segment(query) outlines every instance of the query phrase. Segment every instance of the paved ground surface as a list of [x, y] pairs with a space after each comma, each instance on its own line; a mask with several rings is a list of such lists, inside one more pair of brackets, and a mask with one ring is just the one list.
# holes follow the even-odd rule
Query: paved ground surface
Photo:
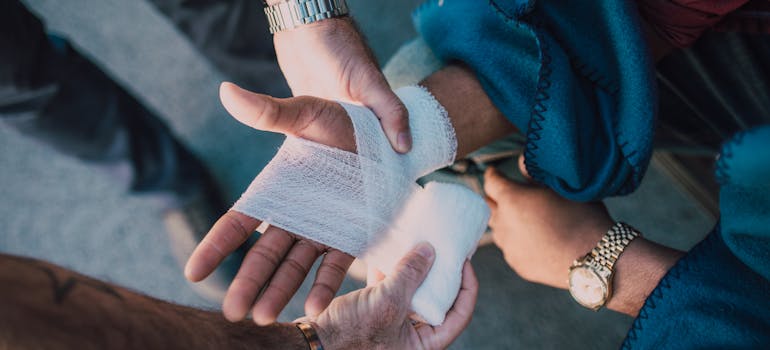
[[[151, 198], [125, 195], [124, 186], [116, 183], [100, 169], [62, 156], [48, 148], [24, 138], [0, 126], [0, 251], [46, 259], [94, 276], [118, 283], [154, 296], [184, 304], [214, 309], [219, 306], [196, 296], [183, 279], [180, 270], [169, 253], [167, 240], [160, 219], [160, 206]], [[220, 179], [231, 199], [236, 197], [271, 156], [280, 142], [280, 138], [246, 129], [230, 119], [218, 103], [217, 88], [223, 77], [150, 5], [142, 1], [98, 0], [26, 0], [46, 20], [51, 28], [67, 35], [118, 80], [160, 114], [183, 140], [204, 158]], [[509, 269], [495, 247], [484, 247], [473, 257], [481, 285], [480, 299], [471, 325], [455, 344], [454, 348], [483, 349], [518, 348], [617, 348], [631, 323], [630, 318], [608, 311], [593, 313], [576, 306], [566, 292], [523, 282]], [[681, 248], [688, 248], [711, 228], [714, 221], [703, 214], [668, 180], [653, 169], [638, 192], [628, 198], [609, 200], [612, 213], [620, 219], [633, 223], [653, 239]], [[414, 35], [410, 25], [409, 12], [417, 2], [412, 0], [367, 1], [351, 0], [351, 6], [381, 61], [385, 61], [401, 43]], [[301, 315], [304, 287], [284, 313], [281, 319], [289, 320]], [[361, 283], [351, 280], [342, 288], [347, 291], [359, 287]]]

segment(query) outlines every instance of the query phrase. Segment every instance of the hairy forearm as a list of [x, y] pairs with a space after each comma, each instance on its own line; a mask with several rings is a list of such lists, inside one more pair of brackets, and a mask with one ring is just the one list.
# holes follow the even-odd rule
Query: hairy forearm
[[43, 348], [74, 349], [194, 348], [263, 349], [303, 349], [307, 346], [299, 330], [291, 324], [277, 324], [265, 327], [258, 327], [248, 321], [237, 323], [227, 322], [220, 314], [167, 303], [89, 278], [45, 262], [0, 254], [0, 348], [24, 349]]
[[615, 274], [613, 280], [613, 295], [608, 301], [606, 307], [613, 310], [636, 317], [646, 300], [668, 271], [681, 257], [684, 253], [638, 237], [627, 247], [615, 265]]
[[458, 144], [458, 159], [498, 139], [516, 131], [515, 126], [506, 119], [500, 111], [496, 108], [483, 89], [474, 73], [464, 66], [458, 65], [450, 65], [426, 78], [420, 85], [425, 86], [447, 110], [456, 133]]

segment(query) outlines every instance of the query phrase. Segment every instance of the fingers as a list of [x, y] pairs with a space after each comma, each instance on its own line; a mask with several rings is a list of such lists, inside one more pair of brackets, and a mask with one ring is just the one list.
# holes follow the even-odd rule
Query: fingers
[[280, 312], [285, 307], [301, 285], [307, 275], [311, 269], [314, 262], [321, 254], [323, 250], [321, 246], [316, 243], [306, 240], [300, 240], [296, 242], [273, 275], [267, 287], [254, 306], [252, 313], [254, 321], [259, 325], [267, 325], [273, 323], [276, 319]]
[[497, 208], [498, 205], [496, 201], [488, 196], [484, 196], [484, 199], [487, 204], [492, 212], [494, 212], [498, 209]]
[[484, 178], [484, 189], [486, 196], [494, 202], [499, 202], [504, 195], [516, 189], [517, 184], [507, 178], [494, 167], [490, 167], [485, 171]]
[[303, 96], [285, 99], [279, 99], [245, 90], [231, 83], [225, 82], [220, 86], [220, 98], [225, 108], [233, 117], [242, 123], [258, 130], [281, 133], [307, 139], [316, 142], [350, 151], [355, 151], [355, 143], [352, 124], [347, 116], [346, 111], [338, 103], [313, 97]]
[[443, 324], [437, 327], [423, 327], [417, 329], [420, 333], [420, 339], [431, 348], [445, 348], [449, 346], [469, 324], [472, 318], [478, 294], [478, 282], [470, 261], [466, 261], [463, 267], [461, 288], [455, 301], [448, 313]]
[[315, 280], [306, 300], [305, 305], [305, 311], [308, 316], [317, 316], [329, 305], [339, 289], [344, 279], [348, 269], [354, 260], [354, 257], [338, 250], [329, 250], [324, 257], [316, 273]]
[[373, 83], [374, 87], [363, 91], [359, 101], [371, 109], [380, 120], [383, 129], [394, 150], [400, 153], [406, 153], [412, 148], [412, 138], [409, 126], [409, 119], [408, 111], [402, 102], [392, 90], [382, 75], [378, 72], [380, 76], [376, 83]]
[[187, 262], [185, 269], [185, 275], [187, 279], [194, 282], [198, 282], [208, 276], [221, 262], [226, 256], [235, 250], [245, 241], [251, 236], [261, 221], [237, 212], [230, 210], [219, 219], [196, 248]]
[[435, 252], [433, 247], [427, 242], [421, 242], [404, 257], [398, 263], [392, 275], [387, 277], [386, 280], [387, 287], [399, 294], [401, 300], [407, 301], [411, 300], [415, 292], [425, 279], [432, 265], [435, 258]]
[[231, 321], [238, 321], [243, 319], [252, 307], [259, 293], [278, 267], [284, 257], [294, 244], [294, 238], [284, 230], [277, 227], [270, 226], [249, 251], [245, 257], [240, 269], [229, 288], [223, 304], [223, 312], [226, 318]]

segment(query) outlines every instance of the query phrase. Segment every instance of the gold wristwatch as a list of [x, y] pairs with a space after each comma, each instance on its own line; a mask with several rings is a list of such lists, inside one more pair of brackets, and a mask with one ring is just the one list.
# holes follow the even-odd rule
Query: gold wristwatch
[[641, 236], [641, 233], [629, 225], [618, 221], [602, 238], [595, 248], [585, 256], [573, 262], [569, 272], [569, 290], [573, 298], [584, 307], [597, 311], [609, 300], [612, 294], [612, 278], [614, 274], [613, 266], [626, 247], [637, 237]]

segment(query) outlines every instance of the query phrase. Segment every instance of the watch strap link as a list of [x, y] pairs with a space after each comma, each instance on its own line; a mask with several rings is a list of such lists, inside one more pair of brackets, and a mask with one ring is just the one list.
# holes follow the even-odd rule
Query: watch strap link
[[619, 257], [632, 240], [642, 235], [639, 231], [627, 224], [622, 222], [617, 222], [602, 238], [595, 248], [591, 251], [590, 255], [593, 261], [599, 265], [611, 270]]
[[301, 25], [307, 24], [326, 19], [343, 16], [348, 14], [349, 10], [345, 0], [284, 0], [271, 6], [266, 6], [264, 10], [268, 20], [269, 25], [269, 29], [272, 34], [282, 31], [294, 28]]

